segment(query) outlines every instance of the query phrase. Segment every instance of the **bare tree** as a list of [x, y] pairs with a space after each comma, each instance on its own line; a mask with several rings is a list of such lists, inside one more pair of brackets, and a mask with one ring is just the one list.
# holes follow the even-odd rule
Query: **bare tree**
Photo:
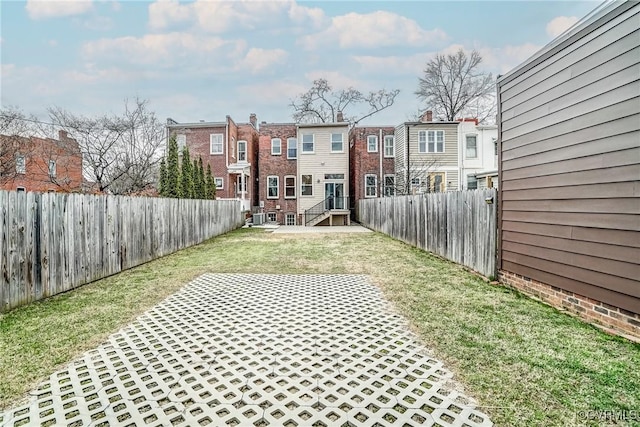
[[161, 149], [164, 143], [164, 128], [153, 112], [148, 110], [147, 101], [135, 98], [132, 106], [125, 100], [125, 110], [122, 116], [106, 115], [91, 117], [73, 114], [58, 107], [50, 108], [49, 112], [52, 122], [69, 132], [78, 142], [84, 158], [84, 175], [97, 186], [97, 190], [114, 194], [132, 194], [141, 193], [155, 188], [161, 156]]
[[[339, 121], [338, 113], [343, 114], [343, 119], [353, 125], [364, 119], [392, 106], [399, 91], [398, 89], [388, 91], [384, 89], [370, 92], [366, 95], [352, 87], [335, 91], [326, 79], [316, 79], [309, 90], [292, 100], [289, 106], [294, 110], [292, 116], [296, 123], [326, 123]], [[355, 109], [362, 105], [366, 105], [366, 111], [347, 116], [349, 110]]]
[[10, 181], [15, 177], [19, 168], [16, 163], [23, 163], [33, 149], [28, 136], [30, 132], [30, 127], [26, 116], [21, 110], [16, 107], [7, 107], [0, 110], [0, 184]]
[[481, 55], [474, 49], [469, 55], [461, 49], [454, 54], [438, 54], [426, 64], [423, 77], [420, 76], [418, 89], [415, 93], [419, 99], [425, 101], [430, 109], [434, 110], [434, 115], [447, 121], [453, 121], [462, 117], [469, 117], [476, 118], [482, 123], [494, 120], [496, 111], [495, 92], [495, 81], [491, 73], [482, 72], [479, 67], [482, 61]]
[[427, 159], [423, 160], [410, 160], [408, 168], [397, 170], [395, 177], [395, 193], [398, 195], [409, 195], [421, 193], [435, 192], [439, 192], [440, 188], [437, 186], [441, 184], [435, 182], [438, 176], [444, 175], [438, 171], [439, 161], [436, 159]]

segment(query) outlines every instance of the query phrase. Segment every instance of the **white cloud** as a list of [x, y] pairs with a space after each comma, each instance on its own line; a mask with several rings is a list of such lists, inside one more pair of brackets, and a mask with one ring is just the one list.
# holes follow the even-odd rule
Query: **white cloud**
[[313, 50], [325, 45], [337, 44], [341, 48], [349, 48], [360, 47], [373, 48], [402, 45], [417, 46], [423, 46], [433, 43], [438, 43], [446, 40], [447, 36], [441, 29], [423, 30], [416, 21], [397, 14], [385, 11], [379, 11], [368, 14], [351, 13], [332, 18], [331, 25], [324, 31], [303, 37], [300, 42], [306, 49]]
[[36, 20], [68, 16], [84, 14], [93, 8], [92, 0], [57, 0], [53, 1], [49, 0], [27, 0], [26, 7], [27, 12], [30, 18]]
[[51, 39], [47, 41], [47, 44], [51, 47], [56, 47], [58, 45], [58, 41], [54, 39]]
[[552, 39], [558, 36], [575, 24], [580, 19], [574, 16], [569, 17], [563, 16], [558, 16], [549, 22], [546, 27], [546, 32]]
[[[245, 97], [252, 102], [265, 105], [270, 105], [277, 104], [286, 105], [289, 100], [306, 91], [308, 87], [285, 80], [278, 81], [265, 81], [258, 83], [239, 86], [237, 89], [239, 94]], [[280, 121], [287, 120], [282, 117], [273, 117], [264, 119], [268, 121]]]
[[257, 74], [266, 70], [276, 65], [285, 63], [289, 53], [282, 49], [273, 49], [251, 48], [242, 60], [238, 63], [237, 67], [240, 71], [247, 70], [253, 74]]
[[168, 67], [181, 66], [186, 68], [199, 66], [203, 63], [215, 64], [220, 55], [237, 55], [237, 52], [244, 50], [246, 45], [245, 41], [227, 41], [217, 37], [200, 37], [192, 34], [173, 32], [166, 34], [148, 34], [140, 38], [130, 36], [112, 39], [102, 39], [85, 43], [83, 47], [83, 53], [86, 58], [107, 61], [118, 60], [136, 64], [153, 65], [163, 68]]
[[4, 79], [10, 77], [16, 69], [15, 64], [0, 64], [0, 76]]
[[523, 62], [542, 48], [540, 46], [530, 43], [526, 43], [521, 45], [508, 45], [501, 47], [494, 48], [484, 47], [477, 48], [483, 59], [481, 66], [483, 69], [487, 69], [496, 73], [504, 74]]
[[352, 58], [360, 67], [360, 71], [369, 74], [394, 75], [410, 75], [417, 76], [423, 69], [426, 63], [430, 58], [431, 55], [426, 53], [421, 53], [405, 56], [353, 56]]
[[177, 23], [187, 22], [193, 18], [193, 7], [190, 5], [181, 4], [176, 0], [159, 0], [149, 5], [149, 25], [151, 29], [158, 30], [165, 29]]

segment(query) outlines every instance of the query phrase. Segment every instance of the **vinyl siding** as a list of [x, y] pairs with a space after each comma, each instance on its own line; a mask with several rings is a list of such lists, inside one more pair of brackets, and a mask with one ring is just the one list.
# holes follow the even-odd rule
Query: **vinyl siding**
[[500, 260], [502, 269], [640, 314], [640, 47], [640, 4], [627, 2], [609, 10], [590, 24], [569, 33], [547, 52], [499, 80], [500, 198]]
[[[308, 209], [321, 202], [325, 199], [324, 194], [324, 174], [344, 174], [344, 188], [345, 196], [349, 196], [349, 150], [348, 127], [344, 126], [326, 127], [328, 126], [310, 127], [305, 127], [298, 128], [298, 174], [297, 178], [298, 192], [298, 213], [302, 214]], [[302, 182], [301, 175], [313, 175], [313, 196], [301, 196], [300, 187]], [[314, 133], [314, 154], [306, 154], [302, 152], [302, 134]], [[331, 133], [343, 133], [343, 153], [331, 153]]]
[[394, 164], [396, 180], [396, 188], [404, 188], [406, 179], [406, 152], [407, 148], [406, 133], [406, 124], [401, 124], [395, 128], [395, 164]]

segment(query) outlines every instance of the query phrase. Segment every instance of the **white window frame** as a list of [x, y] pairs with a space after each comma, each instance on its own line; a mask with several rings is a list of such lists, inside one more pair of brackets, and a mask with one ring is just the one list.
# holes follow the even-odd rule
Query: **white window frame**
[[277, 222], [277, 213], [275, 212], [268, 212], [267, 215], [267, 222]]
[[[297, 138], [288, 138], [287, 141], [287, 158], [290, 159], [297, 159]], [[294, 156], [290, 156], [290, 150], [294, 150]], [[293, 148], [290, 146], [293, 145]]]
[[[296, 176], [292, 175], [288, 175], [284, 176], [284, 190], [285, 188], [284, 197], [286, 199], [295, 199], [296, 197]], [[289, 179], [293, 179], [293, 185], [287, 185], [287, 180]], [[287, 195], [287, 190], [289, 190], [292, 189], [293, 191], [293, 195]]]
[[282, 151], [282, 142], [281, 138], [272, 138], [271, 141], [271, 155], [281, 155]]
[[[372, 153], [378, 152], [378, 136], [376, 135], [368, 135], [367, 138], [367, 152]], [[373, 150], [372, 147], [372, 140], [374, 145]]]
[[16, 173], [19, 174], [26, 174], [26, 157], [23, 155], [18, 155], [17, 154], [15, 163]]
[[245, 175], [244, 179], [244, 183], [241, 174], [238, 174], [236, 180], [236, 193], [239, 194], [246, 194], [248, 193], [247, 189], [248, 185], [249, 178], [250, 177]]
[[[391, 158], [395, 157], [395, 136], [393, 135], [388, 135], [384, 136], [384, 157], [387, 158]], [[388, 141], [392, 141], [389, 144]], [[390, 155], [389, 153], [390, 150]]]
[[[467, 179], [466, 188], [468, 190], [475, 190], [479, 188], [479, 181], [476, 176], [472, 175], [467, 175]], [[475, 183], [475, 188], [470, 188], [470, 185], [468, 185], [472, 182], [474, 185]]]
[[[313, 175], [309, 174], [303, 174], [302, 173], [300, 182], [301, 184], [301, 192], [300, 190], [301, 197], [312, 197], [313, 195]], [[310, 183], [305, 185], [304, 181], [304, 177], [306, 176], [310, 177]], [[310, 189], [310, 194], [304, 194], [304, 191], [305, 187], [311, 188]]]
[[[302, 154], [314, 154], [315, 152], [315, 138], [314, 134], [302, 134], [302, 138], [301, 151]], [[305, 150], [305, 144], [311, 144], [311, 150]], [[311, 137], [311, 141], [306, 141], [305, 143], [305, 137]]]
[[[393, 174], [387, 174], [383, 176], [384, 182], [384, 187], [383, 191], [385, 197], [391, 197], [395, 196], [395, 175]], [[387, 178], [393, 178], [393, 185], [391, 186], [387, 185]], [[391, 191], [387, 191], [390, 187]]]
[[[443, 192], [447, 192], [447, 183], [446, 179], [447, 177], [446, 172], [432, 172], [427, 175], [425, 185], [426, 183], [427, 192], [432, 193]], [[436, 191], [435, 184], [435, 176], [440, 176], [442, 177], [440, 190]]]
[[49, 160], [48, 165], [48, 171], [49, 175], [51, 178], [55, 178], [57, 175], [57, 165], [55, 160]]
[[[344, 151], [344, 137], [343, 133], [331, 133], [331, 152], [334, 153], [343, 153]], [[340, 150], [334, 149], [334, 144], [338, 144], [339, 143], [340, 145]], [[335, 135], [340, 137], [340, 141], [334, 140]]]
[[[296, 214], [294, 213], [286, 213], [285, 216], [285, 225], [290, 226], [295, 226], [296, 224]], [[289, 220], [292, 219], [292, 221]]]
[[[375, 174], [365, 174], [364, 177], [365, 194], [365, 198], [373, 198], [377, 197], [377, 175]], [[368, 184], [369, 178], [373, 178], [373, 185]], [[370, 189], [373, 189], [373, 194], [370, 194]]]
[[[213, 155], [220, 155], [224, 154], [224, 135], [220, 133], [215, 133], [217, 134], [210, 134], [210, 154]], [[216, 140], [220, 140], [218, 141], [214, 141], [214, 137]], [[214, 147], [216, 147], [215, 151]]]
[[[477, 134], [467, 134], [465, 137], [465, 158], [470, 159], [477, 159], [478, 157], [478, 141]], [[474, 146], [475, 155], [473, 156], [469, 156], [469, 141], [470, 137], [474, 139], [475, 141], [475, 148]]]
[[[248, 162], [247, 157], [247, 145], [248, 145], [246, 140], [238, 140], [237, 143], [237, 158], [238, 162], [242, 162], [244, 163]], [[241, 144], [244, 145], [244, 149], [242, 151], [241, 148]], [[244, 155], [244, 159], [241, 158], [241, 153], [245, 154]]]
[[[216, 186], [216, 189], [219, 190], [224, 189], [224, 178], [222, 177], [214, 177], [214, 182]], [[219, 182], [219, 186], [218, 184]]]
[[[274, 175], [270, 175], [268, 176], [267, 177], [267, 199], [278, 199], [279, 197], [279, 176]], [[271, 179], [275, 179], [275, 188], [276, 192], [275, 196], [271, 195], [270, 192], [270, 188], [274, 188], [271, 185]]]

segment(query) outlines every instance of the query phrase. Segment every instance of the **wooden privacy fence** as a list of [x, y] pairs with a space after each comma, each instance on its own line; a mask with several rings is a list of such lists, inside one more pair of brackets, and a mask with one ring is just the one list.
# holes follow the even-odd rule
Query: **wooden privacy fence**
[[46, 194], [0, 191], [0, 292], [1, 312], [45, 298], [116, 273], [232, 230], [244, 224], [240, 203], [236, 201], [195, 200], [51, 193]]
[[[488, 277], [496, 277], [497, 193], [495, 189], [426, 194], [422, 195], [364, 199], [359, 200], [357, 213], [358, 221], [365, 226], [417, 247], [434, 253], [453, 261], [464, 265]], [[491, 199], [492, 203], [487, 203], [487, 199]]]

